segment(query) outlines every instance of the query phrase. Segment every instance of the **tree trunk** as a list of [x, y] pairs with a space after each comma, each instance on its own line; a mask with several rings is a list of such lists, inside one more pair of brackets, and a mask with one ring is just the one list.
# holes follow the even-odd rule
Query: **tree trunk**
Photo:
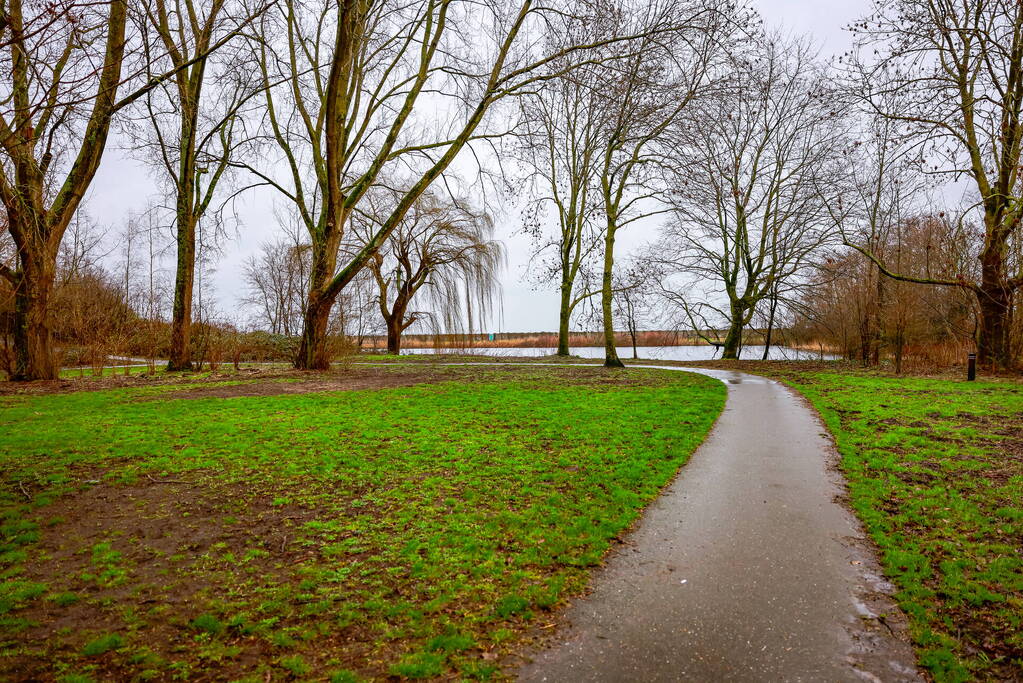
[[191, 356], [191, 334], [195, 257], [195, 223], [189, 211], [178, 210], [177, 256], [174, 299], [172, 317], [170, 354], [167, 369], [171, 371], [191, 370], [193, 366]]
[[[175, 282], [175, 293], [171, 325], [171, 341], [168, 371], [192, 370], [191, 345], [191, 333], [196, 241], [196, 228], [199, 218], [195, 204], [195, 197], [197, 185], [196, 138], [198, 127], [199, 103], [206, 63], [200, 62], [191, 67], [186, 86], [178, 89], [181, 110], [180, 131], [180, 156], [175, 202], [177, 256]], [[208, 19], [214, 22], [215, 13]]]
[[1001, 369], [1009, 369], [1015, 365], [1010, 342], [1010, 333], [1012, 326], [1012, 291], [1006, 286], [1004, 274], [1005, 262], [1004, 254], [992, 243], [981, 255], [982, 269], [981, 285], [976, 294], [978, 300], [981, 321], [978, 343], [978, 363], [986, 367]]
[[333, 302], [320, 295], [311, 295], [303, 316], [303, 329], [300, 346], [294, 365], [297, 369], [308, 370], [326, 370], [330, 368], [331, 359], [328, 352], [327, 335], [329, 316]]
[[[337, 293], [329, 291], [336, 267], [341, 232], [333, 228], [328, 236], [320, 241], [314, 238], [312, 246], [312, 258], [308, 281], [308, 291], [303, 318], [301, 343], [294, 364], [297, 369], [308, 370], [326, 370], [330, 368], [331, 360], [327, 336], [330, 314], [337, 297]], [[336, 225], [338, 221], [347, 220], [347, 215], [336, 218], [329, 212], [324, 223], [329, 226]]]
[[870, 315], [866, 310], [860, 311], [860, 317], [858, 322], [859, 332], [859, 352], [860, 362], [862, 367], [868, 367], [870, 358], [870, 341], [872, 337], [870, 329]]
[[387, 344], [388, 354], [393, 355], [399, 355], [401, 351], [401, 340], [402, 332], [400, 319], [398, 316], [394, 316], [386, 321], [387, 337]]
[[58, 368], [52, 349], [52, 341], [49, 320], [49, 302], [55, 278], [55, 257], [35, 259], [23, 254], [23, 268], [18, 275], [19, 282], [15, 286], [14, 332], [13, 337], [15, 352], [14, 380], [50, 380], [58, 378]]
[[738, 311], [733, 306], [732, 315], [732, 319], [729, 326], [723, 346], [722, 359], [738, 359], [741, 344], [743, 327], [742, 318], [742, 311]]
[[986, 367], [1001, 369], [1009, 369], [1015, 365], [1011, 352], [1010, 333], [1012, 323], [1010, 315], [1011, 293], [1003, 287], [996, 287], [986, 290], [983, 286], [977, 293], [981, 320], [978, 343], [978, 363]]
[[770, 307], [768, 323], [765, 339], [764, 350], [762, 357], [764, 361], [768, 360], [770, 350], [772, 343], [773, 328], [777, 304], [777, 296], [772, 296]]
[[559, 328], [557, 354], [559, 356], [570, 356], [569, 337], [570, 331], [571, 303], [572, 287], [571, 283], [562, 283], [559, 314]]
[[612, 306], [613, 302], [612, 277], [614, 258], [613, 254], [615, 237], [613, 227], [609, 225], [605, 238], [604, 267], [602, 281], [602, 302], [603, 324], [605, 347], [605, 367], [625, 367], [618, 356], [615, 343]]

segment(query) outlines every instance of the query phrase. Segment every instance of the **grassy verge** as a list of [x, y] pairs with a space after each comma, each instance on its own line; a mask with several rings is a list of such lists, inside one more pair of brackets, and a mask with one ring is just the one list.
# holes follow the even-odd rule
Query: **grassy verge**
[[[149, 372], [148, 366], [143, 364], [129, 364], [131, 365], [94, 368], [84, 367], [62, 368], [59, 373], [59, 379], [86, 379], [104, 377], [126, 376], [144, 374]], [[163, 367], [158, 367], [157, 372], [163, 373]]]
[[[818, 410], [838, 443], [854, 509], [879, 547], [886, 572], [898, 587], [897, 600], [909, 619], [921, 663], [938, 681], [1023, 680], [1023, 386], [1017, 380], [968, 383], [953, 380], [879, 376], [855, 372], [799, 371], [792, 363], [778, 375], [801, 392]], [[769, 365], [753, 370], [771, 374]]]
[[683, 373], [528, 368], [419, 370], [376, 369], [382, 388], [304, 393], [292, 382], [256, 383], [241, 380], [0, 397], [0, 679], [76, 681], [185, 678], [275, 680], [297, 678], [342, 681], [387, 677], [493, 677], [496, 661], [548, 612], [582, 590], [592, 568], [701, 441], [724, 403], [724, 388], [714, 381]]

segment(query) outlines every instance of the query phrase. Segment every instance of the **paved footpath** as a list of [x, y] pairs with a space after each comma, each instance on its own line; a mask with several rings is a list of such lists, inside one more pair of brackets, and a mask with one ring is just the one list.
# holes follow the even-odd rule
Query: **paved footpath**
[[842, 487], [831, 444], [816, 416], [794, 393], [777, 382], [738, 373], [701, 371], [725, 381], [730, 389], [726, 408], [709, 436], [671, 486], [647, 510], [637, 527], [594, 577], [591, 594], [571, 605], [550, 647], [531, 653], [532, 661], [517, 670], [520, 681], [918, 681], [912, 650], [898, 634], [904, 631], [904, 619], [884, 593], [888, 590], [856, 519], [841, 505]]

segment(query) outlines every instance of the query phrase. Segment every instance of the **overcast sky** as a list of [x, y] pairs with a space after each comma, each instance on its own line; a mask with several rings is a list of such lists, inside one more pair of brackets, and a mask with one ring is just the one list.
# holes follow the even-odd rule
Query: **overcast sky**
[[[508, 216], [498, 224], [498, 237], [505, 241], [508, 254], [508, 266], [503, 278], [503, 316], [490, 322], [492, 331], [552, 331], [557, 327], [557, 296], [554, 290], [536, 291], [524, 279], [529, 250], [529, 240], [513, 234], [517, 224], [517, 216]], [[842, 53], [850, 47], [850, 36], [842, 27], [869, 12], [870, 0], [754, 0], [767, 25], [795, 34], [808, 34], [818, 44], [823, 58]], [[243, 289], [240, 276], [243, 261], [258, 250], [261, 242], [273, 238], [279, 227], [271, 211], [270, 190], [260, 189], [241, 199], [236, 207], [242, 222], [231, 233], [232, 241], [225, 245], [210, 284], [220, 310], [232, 319], [245, 319], [238, 301]], [[88, 209], [93, 218], [113, 233], [122, 225], [129, 212], [145, 210], [154, 191], [154, 181], [150, 171], [131, 158], [130, 149], [111, 149], [107, 154], [90, 194]], [[631, 225], [618, 239], [616, 255], [621, 257], [655, 237], [656, 223]], [[130, 143], [120, 142], [114, 143], [123, 146]]]

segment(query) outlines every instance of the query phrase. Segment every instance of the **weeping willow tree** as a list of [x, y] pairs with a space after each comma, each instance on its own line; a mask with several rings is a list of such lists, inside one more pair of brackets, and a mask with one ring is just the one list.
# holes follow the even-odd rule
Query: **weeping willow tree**
[[[471, 332], [490, 312], [499, 289], [499, 276], [506, 259], [502, 243], [493, 239], [494, 225], [491, 217], [462, 200], [444, 198], [428, 191], [415, 202], [368, 265], [379, 290], [379, 309], [386, 326], [388, 353], [400, 354], [402, 333], [414, 325], [438, 332]], [[364, 239], [370, 239], [403, 196], [397, 191], [380, 189], [373, 192], [367, 204], [371, 211], [353, 216], [353, 233]]]

